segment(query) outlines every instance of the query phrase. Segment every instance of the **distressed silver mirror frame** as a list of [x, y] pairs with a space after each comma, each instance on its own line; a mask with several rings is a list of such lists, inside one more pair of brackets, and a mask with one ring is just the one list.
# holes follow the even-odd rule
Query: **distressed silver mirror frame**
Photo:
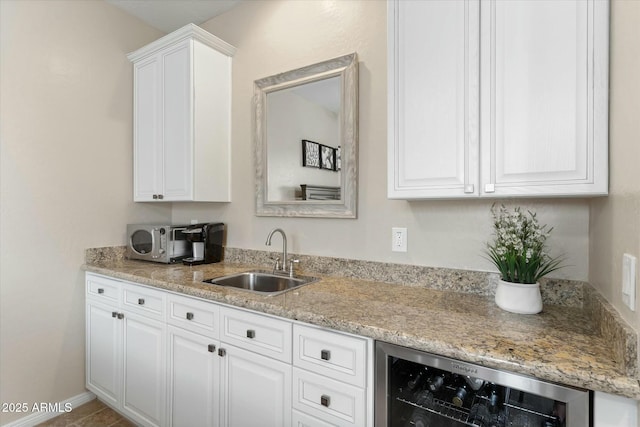
[[[352, 218], [356, 218], [357, 198], [357, 161], [358, 129], [358, 66], [356, 52], [344, 56], [261, 79], [254, 82], [254, 132], [256, 179], [255, 185], [256, 197], [256, 216]], [[269, 93], [337, 76], [341, 76], [341, 106], [339, 118], [340, 126], [341, 163], [341, 200], [323, 200], [313, 201], [303, 200], [271, 202], [267, 200], [268, 176], [267, 140], [266, 136], [267, 124], [267, 97]]]

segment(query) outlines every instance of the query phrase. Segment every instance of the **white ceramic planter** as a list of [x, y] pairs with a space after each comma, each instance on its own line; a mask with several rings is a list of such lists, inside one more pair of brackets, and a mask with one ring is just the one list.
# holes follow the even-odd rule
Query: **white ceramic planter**
[[513, 313], [524, 314], [535, 314], [542, 311], [542, 301], [539, 284], [524, 284], [508, 282], [499, 280], [495, 295], [495, 303], [502, 309]]

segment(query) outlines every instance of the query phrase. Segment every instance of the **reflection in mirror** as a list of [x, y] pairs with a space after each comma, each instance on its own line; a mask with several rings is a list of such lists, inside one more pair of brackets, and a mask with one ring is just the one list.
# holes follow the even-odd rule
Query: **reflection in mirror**
[[[267, 156], [268, 162], [267, 179], [268, 183], [266, 197], [267, 201], [290, 201], [304, 199], [300, 185], [310, 185], [340, 188], [340, 172], [334, 168], [333, 159], [338, 148], [340, 139], [339, 130], [340, 94], [341, 78], [337, 76], [269, 93], [267, 97]], [[331, 167], [326, 167], [329, 162]]]
[[317, 64], [262, 79], [255, 82], [254, 111], [255, 116], [254, 133], [256, 152], [256, 214], [266, 216], [300, 216], [356, 218], [357, 144], [357, 58], [355, 53]]

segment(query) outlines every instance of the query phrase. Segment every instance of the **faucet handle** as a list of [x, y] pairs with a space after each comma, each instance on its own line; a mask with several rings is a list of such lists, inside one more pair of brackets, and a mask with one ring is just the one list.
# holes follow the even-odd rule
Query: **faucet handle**
[[297, 259], [293, 259], [289, 260], [289, 277], [294, 277], [294, 263], [299, 263], [299, 260]]
[[274, 261], [274, 265], [273, 270], [274, 273], [279, 270], [280, 270], [280, 258], [278, 257], [274, 257], [276, 258], [271, 258], [272, 261]]

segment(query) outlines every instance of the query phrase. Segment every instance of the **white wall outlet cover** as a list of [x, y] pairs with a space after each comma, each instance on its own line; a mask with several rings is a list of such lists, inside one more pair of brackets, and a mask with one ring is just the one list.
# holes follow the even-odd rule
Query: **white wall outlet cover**
[[401, 227], [392, 227], [392, 251], [397, 252], [407, 252], [407, 228]]
[[628, 254], [623, 254], [622, 273], [622, 297], [623, 303], [629, 307], [630, 309], [635, 311], [636, 278], [637, 258]]

